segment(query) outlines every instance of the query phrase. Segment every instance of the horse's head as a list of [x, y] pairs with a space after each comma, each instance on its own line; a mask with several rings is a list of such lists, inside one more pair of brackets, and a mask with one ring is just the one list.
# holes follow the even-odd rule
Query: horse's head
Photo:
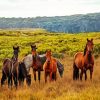
[[13, 53], [14, 53], [13, 57], [16, 58], [18, 58], [19, 48], [19, 46], [13, 46], [13, 51], [14, 49]]
[[85, 54], [87, 51], [89, 54], [92, 53], [93, 49], [93, 39], [89, 40], [87, 37], [87, 42], [85, 50]]
[[34, 65], [36, 62], [36, 52], [37, 54], [36, 50], [37, 48], [35, 44], [33, 45], [31, 45], [31, 48], [33, 60]]
[[47, 62], [50, 63], [51, 58], [52, 54], [51, 50], [47, 50], [46, 53]]
[[32, 55], [35, 56], [36, 54], [36, 49], [37, 49], [36, 45], [31, 45], [31, 47]]

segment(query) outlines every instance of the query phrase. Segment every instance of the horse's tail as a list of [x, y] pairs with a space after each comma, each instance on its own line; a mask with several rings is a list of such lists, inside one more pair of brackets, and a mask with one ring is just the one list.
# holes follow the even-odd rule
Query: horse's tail
[[79, 70], [76, 65], [74, 61], [73, 66], [73, 80], [77, 80], [79, 77]]
[[63, 76], [64, 68], [63, 64], [61, 64], [57, 59], [57, 66], [59, 73], [61, 77]]
[[19, 75], [18, 76], [19, 80], [21, 78], [23, 78], [27, 77], [27, 72], [24, 62], [20, 62], [18, 68]]

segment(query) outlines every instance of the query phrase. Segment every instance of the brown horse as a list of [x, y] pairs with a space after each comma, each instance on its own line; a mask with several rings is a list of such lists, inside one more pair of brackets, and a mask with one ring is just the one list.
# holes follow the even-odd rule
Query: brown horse
[[18, 57], [19, 47], [13, 47], [13, 51], [14, 50], [12, 59], [7, 58], [5, 59], [4, 59], [2, 71], [1, 85], [1, 87], [4, 83], [4, 82], [8, 77], [8, 87], [11, 86], [12, 87], [13, 82], [12, 81], [12, 77], [14, 79], [14, 83], [17, 89], [18, 81]]
[[33, 69], [34, 79], [36, 82], [36, 71], [38, 71], [38, 78], [40, 84], [40, 82], [41, 71], [43, 71], [43, 65], [41, 61], [41, 59], [37, 53], [36, 50], [36, 48], [37, 50], [36, 45], [31, 45], [32, 53], [32, 58], [33, 62], [32, 67]]
[[43, 66], [44, 71], [45, 75], [44, 74], [45, 80], [45, 84], [47, 81], [47, 77], [49, 74], [49, 79], [50, 81], [55, 80], [56, 82], [56, 78], [57, 66], [57, 60], [54, 58], [52, 56], [51, 50], [47, 50], [46, 53], [46, 60]]
[[79, 69], [81, 69], [80, 78], [80, 80], [82, 80], [83, 72], [85, 75], [85, 80], [87, 80], [87, 73], [86, 72], [89, 68], [90, 72], [90, 78], [92, 81], [92, 76], [94, 64], [94, 58], [92, 54], [93, 48], [93, 39], [89, 40], [88, 38], [87, 41], [86, 46], [84, 50], [84, 54], [81, 52], [76, 53], [74, 57], [73, 70], [73, 80], [77, 80], [79, 77]]

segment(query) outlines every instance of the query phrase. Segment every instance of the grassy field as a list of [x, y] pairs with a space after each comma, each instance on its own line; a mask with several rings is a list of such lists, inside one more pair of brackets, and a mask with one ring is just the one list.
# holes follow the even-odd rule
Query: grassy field
[[[55, 82], [45, 84], [44, 81], [44, 74], [42, 71], [42, 77], [40, 85], [37, 81], [36, 84], [33, 79], [33, 75], [31, 70], [32, 78], [32, 85], [29, 87], [27, 87], [25, 83], [23, 87], [18, 87], [17, 91], [14, 87], [12, 90], [8, 89], [6, 84], [1, 88], [0, 86], [0, 100], [100, 100], [100, 74], [99, 70], [100, 64], [100, 56], [99, 58], [100, 52], [100, 33], [86, 33], [74, 34], [54, 33], [50, 33], [44, 30], [36, 29], [38, 30], [0, 30], [0, 67], [2, 67], [2, 62], [5, 57], [11, 57], [12, 55], [12, 46], [15, 45], [19, 45], [20, 47], [20, 51], [19, 58], [20, 60], [27, 54], [31, 52], [30, 46], [32, 43], [36, 43], [37, 47], [38, 47], [37, 52], [38, 50], [39, 54], [44, 53], [46, 49], [50, 49], [53, 51], [53, 55], [58, 59], [61, 61], [64, 66], [64, 73], [63, 78], [60, 78], [59, 73], [57, 73], [57, 81]], [[78, 51], [83, 51], [86, 43], [86, 39], [89, 38], [93, 38], [94, 40], [94, 49], [95, 63], [93, 76], [93, 80], [91, 81], [90, 82], [89, 75], [89, 70], [88, 73], [88, 79], [85, 83], [84, 79], [82, 82], [78, 81], [73, 81], [72, 78], [72, 71], [73, 55]], [[1, 72], [0, 74], [0, 79], [1, 77]]]

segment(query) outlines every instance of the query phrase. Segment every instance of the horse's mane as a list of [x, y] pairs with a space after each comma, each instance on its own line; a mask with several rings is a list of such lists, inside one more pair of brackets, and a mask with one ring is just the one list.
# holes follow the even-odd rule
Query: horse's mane
[[84, 56], [85, 56], [87, 48], [87, 43], [84, 50]]
[[[86, 55], [87, 45], [87, 43], [84, 50], [84, 57]], [[88, 58], [89, 62], [91, 59], [91, 53], [89, 53]]]

